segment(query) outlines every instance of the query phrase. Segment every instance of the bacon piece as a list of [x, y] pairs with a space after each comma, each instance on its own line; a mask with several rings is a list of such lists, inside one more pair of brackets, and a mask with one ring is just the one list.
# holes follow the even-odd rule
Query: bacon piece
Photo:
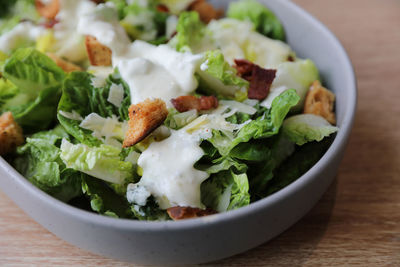
[[166, 5], [162, 4], [158, 4], [156, 8], [157, 10], [158, 11], [164, 13], [169, 13], [169, 9]]
[[181, 96], [177, 98], [173, 99], [171, 99], [171, 102], [176, 109], [180, 112], [185, 112], [194, 109], [199, 110], [197, 111], [213, 109], [218, 107], [218, 99], [214, 96], [204, 96], [198, 97], [189, 95], [187, 96]]
[[237, 74], [244, 79], [250, 82], [250, 85], [248, 93], [248, 98], [251, 99], [263, 100], [267, 97], [272, 83], [275, 78], [276, 74], [276, 70], [272, 69], [265, 69], [249, 61], [241, 59], [242, 60], [235, 60], [236, 66], [233, 66], [237, 69]]
[[112, 63], [112, 50], [107, 47], [101, 44], [95, 37], [91, 36], [86, 36], [85, 41], [86, 48], [91, 65], [96, 66], [110, 66]]
[[128, 147], [132, 146], [146, 138], [150, 133], [163, 123], [167, 116], [168, 112], [165, 102], [160, 99], [155, 99], [153, 100], [147, 99], [142, 102], [135, 105], [131, 105], [129, 109], [129, 123], [128, 121], [129, 128], [127, 132], [123, 143], [123, 147]]
[[24, 139], [21, 127], [15, 122], [13, 116], [11, 112], [6, 112], [0, 116], [0, 155], [4, 155], [13, 152], [16, 148], [16, 147], [23, 144]]
[[93, 2], [97, 4], [104, 3], [104, 0], [90, 0]]
[[68, 61], [67, 61], [52, 53], [47, 53], [47, 57], [48, 56], [62, 69], [66, 72], [68, 73], [74, 71], [82, 71], [81, 67], [78, 66]]
[[335, 95], [330, 91], [323, 87], [320, 82], [317, 80], [313, 82], [313, 83], [308, 92], [305, 100], [304, 113], [309, 114], [313, 114], [321, 116], [325, 119], [332, 124], [336, 124], [336, 120], [334, 110], [333, 112], [334, 107]]
[[212, 19], [217, 19], [223, 16], [224, 13], [223, 10], [218, 9], [218, 10], [214, 8], [211, 4], [204, 0], [196, 0], [192, 3], [191, 3], [188, 9], [190, 11], [195, 11], [199, 13], [200, 18], [203, 22], [208, 24]]
[[251, 79], [252, 74], [254, 65], [253, 63], [247, 60], [243, 59], [235, 59], [234, 61], [236, 65], [233, 67], [237, 69], [237, 74], [244, 79], [248, 81], [252, 80]]
[[60, 9], [60, 4], [59, 0], [52, 0], [50, 3], [46, 4], [44, 3], [40, 0], [35, 0], [35, 5], [36, 9], [41, 16], [51, 20], [55, 18], [58, 13]]
[[214, 214], [218, 213], [217, 212], [213, 210], [208, 208], [204, 210], [202, 209], [189, 207], [185, 207], [175, 206], [177, 207], [172, 207], [167, 209], [167, 212], [170, 217], [174, 220], [180, 220], [194, 218], [206, 216]]

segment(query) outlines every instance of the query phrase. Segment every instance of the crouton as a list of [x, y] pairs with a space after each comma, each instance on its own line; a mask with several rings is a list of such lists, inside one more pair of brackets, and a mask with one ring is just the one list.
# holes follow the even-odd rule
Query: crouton
[[112, 63], [112, 50], [107, 47], [101, 44], [95, 37], [91, 36], [86, 36], [85, 41], [86, 48], [89, 60], [92, 66], [110, 66]]
[[51, 20], [55, 19], [55, 18], [58, 13], [60, 9], [60, 4], [59, 0], [51, 0], [50, 2], [46, 1], [47, 2], [42, 2], [42, 0], [35, 0], [35, 5], [36, 9], [41, 16], [43, 17]]
[[6, 112], [0, 116], [0, 155], [5, 155], [14, 151], [16, 147], [23, 144], [24, 139], [21, 127], [15, 122], [13, 116], [11, 112]]
[[198, 97], [189, 95], [187, 96], [181, 96], [177, 98], [171, 99], [171, 102], [176, 109], [180, 112], [185, 112], [190, 110], [195, 109], [198, 111], [214, 109], [218, 107], [218, 99], [214, 96], [204, 96]]
[[200, 18], [204, 23], [208, 23], [213, 19], [217, 19], [223, 16], [223, 10], [218, 10], [214, 8], [211, 4], [204, 0], [196, 0], [189, 6], [188, 10], [191, 11], [195, 11], [199, 13]]
[[129, 109], [129, 128], [127, 132], [123, 143], [123, 147], [128, 147], [132, 146], [146, 138], [149, 134], [164, 122], [167, 117], [168, 113], [165, 102], [160, 99], [155, 99], [153, 100], [147, 99], [142, 102], [135, 105], [131, 105]]
[[68, 73], [74, 71], [82, 71], [81, 67], [78, 66], [72, 63], [67, 61], [52, 53], [47, 53], [47, 57], [48, 56], [62, 69], [66, 72]]
[[334, 107], [335, 95], [330, 91], [323, 87], [322, 87], [321, 83], [317, 80], [318, 81], [314, 81], [308, 92], [305, 100], [304, 113], [309, 114], [313, 114], [321, 116], [329, 122], [334, 125], [336, 124], [336, 120], [334, 111]]
[[217, 212], [211, 209], [205, 209], [205, 210], [197, 208], [187, 207], [183, 207], [175, 206], [177, 207], [172, 207], [167, 209], [167, 212], [170, 217], [174, 220], [178, 220], [194, 218], [206, 216], [214, 214], [218, 213]]

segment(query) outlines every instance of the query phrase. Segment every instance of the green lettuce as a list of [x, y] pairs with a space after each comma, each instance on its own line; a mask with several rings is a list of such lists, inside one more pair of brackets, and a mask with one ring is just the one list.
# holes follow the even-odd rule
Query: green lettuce
[[17, 122], [22, 126], [25, 133], [30, 133], [46, 129], [55, 119], [55, 111], [60, 95], [61, 84], [64, 78], [65, 74], [52, 60], [45, 55], [32, 48], [26, 48], [24, 49], [19, 49], [8, 58], [3, 66], [2, 73], [4, 78], [0, 83], [0, 111], [11, 111]]
[[285, 32], [283, 26], [279, 20], [273, 12], [263, 5], [254, 0], [242, 0], [240, 1], [230, 3], [227, 13], [227, 17], [228, 17], [240, 20], [249, 20], [254, 24], [257, 31], [262, 34], [273, 39], [277, 39], [285, 42]]
[[147, 1], [147, 3], [143, 3], [143, 1], [138, 0], [130, 1], [130, 4], [125, 6], [123, 9], [123, 18], [120, 23], [125, 29], [129, 36], [133, 39], [138, 39], [148, 41], [153, 41], [153, 43], [162, 43], [166, 41], [165, 33], [166, 27], [166, 22], [168, 15], [165, 13], [157, 10], [157, 1]]
[[62, 127], [59, 126], [54, 129], [49, 131], [37, 133], [26, 139], [26, 144], [18, 148], [16, 157], [13, 164], [15, 168], [33, 184], [54, 197], [62, 201], [67, 201], [82, 194], [81, 185], [82, 174], [76, 171], [67, 168], [60, 158], [60, 150], [59, 148], [62, 138], [68, 138], [68, 135]]
[[84, 176], [82, 180], [82, 190], [85, 195], [90, 199], [90, 205], [93, 211], [97, 212], [104, 215], [116, 218], [132, 218], [133, 216], [126, 198], [115, 193], [107, 184], [102, 181], [92, 177], [88, 176]]
[[111, 183], [122, 184], [133, 181], [134, 177], [134, 171], [133, 164], [130, 162], [121, 161], [120, 156], [121, 150], [115, 147], [106, 145], [101, 145], [98, 147], [90, 147], [83, 144], [78, 144], [74, 145], [64, 138], [61, 145], [61, 152], [60, 156], [64, 163], [67, 167], [75, 170], [80, 171], [97, 178]]
[[334, 140], [333, 134], [331, 137], [325, 138], [320, 142], [311, 142], [301, 146], [296, 147], [296, 151], [279, 166], [274, 172], [274, 177], [269, 182], [265, 191], [258, 197], [265, 197], [274, 193], [285, 187], [291, 183], [296, 180], [302, 175], [308, 171], [311, 167], [315, 165], [324, 154]]
[[295, 59], [295, 54], [291, 49], [289, 45], [279, 40], [271, 39], [255, 31], [253, 23], [246, 21], [242, 21], [231, 18], [222, 18], [224, 19], [214, 20], [208, 24], [207, 29], [211, 31], [214, 42], [217, 48], [223, 52], [225, 59], [229, 64], [233, 65], [235, 59], [246, 59], [264, 68], [276, 68], [281, 62], [287, 62], [290, 57]]
[[236, 70], [227, 63], [224, 58], [222, 52], [218, 50], [208, 51], [205, 54], [205, 60], [201, 67], [201, 69], [197, 72], [200, 78], [200, 88], [206, 92], [210, 94], [216, 95], [225, 98], [234, 99], [238, 101], [244, 101], [247, 97], [247, 89], [249, 86], [249, 82], [241, 78], [236, 74]]
[[332, 126], [328, 121], [326, 121], [323, 117], [311, 114], [300, 114], [287, 118], [283, 123], [282, 129], [284, 134], [292, 141], [298, 145], [302, 145], [308, 142], [315, 141], [320, 141], [324, 138], [338, 131], [338, 129], [336, 126]]
[[35, 22], [39, 21], [40, 17], [35, 7], [35, 0], [4, 0], [1, 7], [0, 12], [0, 35], [7, 31], [11, 30], [14, 27], [22, 20], [27, 20]]
[[291, 89], [295, 89], [300, 97], [299, 103], [293, 108], [292, 112], [298, 112], [303, 110], [305, 98], [308, 91], [311, 85], [315, 80], [319, 80], [319, 71], [314, 62], [309, 59], [303, 60], [298, 59], [294, 62], [285, 62], [278, 65], [277, 70], [276, 76], [273, 82], [273, 87], [271, 90], [271, 94], [263, 101], [262, 105], [268, 107], [269, 103], [271, 103], [275, 95], [273, 94], [274, 90], [279, 90], [279, 88]]
[[229, 155], [233, 148], [242, 143], [247, 143], [253, 139], [263, 139], [277, 135], [284, 120], [291, 108], [297, 104], [299, 100], [299, 97], [294, 89], [283, 92], [282, 94], [275, 98], [270, 109], [260, 108], [258, 112], [254, 116], [253, 120], [243, 126], [235, 135], [233, 139], [230, 139], [227, 135], [220, 131], [213, 131], [213, 136], [208, 140], [218, 151], [223, 156]]
[[144, 206], [135, 205], [131, 205], [131, 211], [138, 220], [145, 221], [163, 221], [170, 220], [170, 218], [166, 211], [167, 210], [161, 210], [158, 205], [154, 197], [150, 196], [147, 200], [146, 205]]
[[202, 201], [206, 206], [215, 210], [219, 212], [236, 209], [250, 204], [249, 184], [248, 179], [246, 173], [236, 174], [232, 171], [222, 171], [212, 176], [201, 184], [201, 197]]
[[[63, 85], [62, 94], [58, 107], [58, 111], [57, 118], [69, 134], [70, 134], [80, 142], [90, 146], [97, 146], [101, 144], [101, 140], [93, 136], [91, 131], [80, 127], [81, 120], [65, 116], [65, 112], [70, 113], [78, 113], [83, 119], [91, 113], [95, 113], [104, 118], [115, 116], [118, 116], [122, 120], [129, 120], [128, 110], [130, 103], [130, 92], [128, 87], [117, 74], [112, 75], [108, 78], [104, 87], [97, 88], [92, 85], [92, 80], [94, 76], [85, 72], [73, 72], [68, 75], [65, 80]], [[107, 101], [110, 89], [112, 84], [122, 84], [124, 91], [124, 98], [120, 107], [117, 107]]]
[[212, 49], [216, 49], [211, 38], [210, 33], [207, 29], [205, 24], [201, 21], [198, 13], [193, 11], [191, 12], [183, 12], [180, 14], [176, 30], [177, 33], [175, 37], [170, 41], [170, 45], [176, 48], [177, 51], [184, 52], [189, 51], [193, 53], [198, 53], [206, 51]]

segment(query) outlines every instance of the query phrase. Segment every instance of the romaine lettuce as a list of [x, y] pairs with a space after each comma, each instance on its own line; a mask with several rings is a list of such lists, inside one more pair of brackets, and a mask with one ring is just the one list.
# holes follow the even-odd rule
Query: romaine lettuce
[[302, 145], [308, 142], [315, 141], [320, 141], [326, 137], [338, 131], [338, 129], [336, 126], [332, 126], [329, 122], [324, 119], [323, 117], [311, 114], [300, 114], [287, 118], [283, 123], [282, 129], [284, 134], [292, 141], [298, 145]]
[[202, 199], [203, 204], [219, 212], [236, 209], [241, 207], [246, 206], [250, 203], [249, 184], [246, 173], [236, 174], [232, 171], [222, 171], [212, 176], [201, 185]]
[[225, 98], [234, 99], [238, 101], [244, 101], [247, 97], [247, 90], [249, 86], [249, 82], [241, 78], [236, 74], [236, 70], [227, 63], [224, 58], [222, 52], [218, 50], [208, 51], [205, 54], [205, 59], [199, 70], [197, 72], [200, 78], [200, 88], [206, 92], [210, 94], [219, 96]]
[[117, 184], [123, 184], [134, 179], [134, 173], [133, 164], [130, 162], [121, 161], [120, 156], [121, 150], [115, 147], [106, 145], [101, 145], [98, 147], [90, 147], [83, 144], [78, 144], [74, 145], [64, 138], [60, 147], [61, 151], [61, 155], [60, 156], [64, 163], [67, 167], [87, 174], [105, 181]]
[[65, 75], [63, 71], [49, 58], [45, 55], [32, 48], [19, 49], [8, 58], [3, 66], [2, 73], [4, 77], [0, 83], [0, 112], [11, 111], [17, 122], [22, 126], [25, 133], [30, 133], [46, 129], [55, 119], [55, 112], [57, 103], [60, 97], [61, 85]]
[[59, 126], [54, 129], [49, 131], [36, 133], [26, 140], [26, 144], [19, 148], [18, 147], [17, 156], [13, 164], [17, 170], [31, 182], [38, 187], [49, 194], [63, 201], [67, 201], [82, 194], [81, 187], [81, 182], [82, 174], [66, 167], [60, 158], [60, 150], [59, 148], [62, 138], [68, 138], [68, 135], [62, 127]]
[[262, 34], [273, 39], [277, 39], [285, 42], [285, 32], [283, 27], [279, 20], [272, 11], [263, 5], [254, 0], [242, 0], [240, 1], [230, 3], [227, 13], [227, 17], [228, 17], [240, 20], [249, 20], [254, 24], [257, 31]]

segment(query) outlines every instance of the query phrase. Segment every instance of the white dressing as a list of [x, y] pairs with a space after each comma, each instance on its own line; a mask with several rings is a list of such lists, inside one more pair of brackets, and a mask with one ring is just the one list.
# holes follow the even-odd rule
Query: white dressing
[[205, 206], [201, 203], [200, 187], [201, 183], [210, 176], [205, 172], [194, 169], [194, 165], [204, 154], [203, 150], [199, 147], [200, 141], [199, 136], [187, 133], [185, 128], [178, 131], [174, 131], [170, 137], [160, 142], [154, 142], [139, 156], [138, 164], [143, 170], [143, 175], [139, 183], [142, 186], [155, 197], [161, 209], [165, 209], [176, 206], [186, 206], [202, 208]]
[[48, 31], [46, 29], [40, 26], [37, 26], [30, 22], [22, 22], [17, 25], [11, 30], [5, 33], [0, 36], [0, 51], [8, 54], [12, 52], [16, 48], [22, 44], [26, 43], [27, 44], [34, 42], [41, 36], [45, 35]]

